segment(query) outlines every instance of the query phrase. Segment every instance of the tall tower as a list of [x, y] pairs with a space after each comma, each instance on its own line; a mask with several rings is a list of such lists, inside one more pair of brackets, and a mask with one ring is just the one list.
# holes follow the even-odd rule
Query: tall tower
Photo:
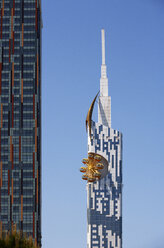
[[98, 106], [98, 124], [91, 120], [92, 110], [93, 112], [93, 106], [95, 102], [95, 98], [90, 108], [87, 116], [88, 134], [88, 159], [83, 159], [83, 163], [86, 164], [86, 167], [81, 167], [80, 171], [87, 173], [83, 175], [83, 179], [87, 181], [87, 248], [122, 248], [122, 134], [118, 131], [111, 128], [111, 99], [108, 95], [108, 80], [106, 71], [105, 56], [105, 33], [102, 29], [102, 59], [100, 85], [100, 94]]
[[36, 243], [41, 244], [41, 0], [0, 0], [0, 233], [11, 231], [15, 228], [28, 236], [32, 236]]

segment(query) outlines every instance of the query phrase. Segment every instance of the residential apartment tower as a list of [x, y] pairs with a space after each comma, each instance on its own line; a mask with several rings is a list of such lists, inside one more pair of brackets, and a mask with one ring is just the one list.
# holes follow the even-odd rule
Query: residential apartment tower
[[28, 236], [32, 236], [36, 243], [41, 244], [41, 2], [38, 0], [0, 0], [0, 233], [5, 232], [10, 232], [15, 228]]

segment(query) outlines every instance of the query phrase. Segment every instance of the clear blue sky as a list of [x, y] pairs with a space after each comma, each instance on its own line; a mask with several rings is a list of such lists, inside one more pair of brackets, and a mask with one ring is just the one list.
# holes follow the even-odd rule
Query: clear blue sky
[[[101, 58], [101, 27], [106, 30], [106, 62], [108, 70], [109, 86], [109, 92], [112, 98], [112, 127], [120, 130], [123, 134], [123, 178], [124, 182], [123, 195], [123, 248], [164, 248], [164, 193], [164, 101], [164, 0], [57, 0], [42, 0], [43, 26], [42, 63], [42, 175], [43, 182], [42, 187], [42, 222], [43, 248], [86, 248], [86, 228], [87, 224], [86, 213], [86, 187], [85, 182], [81, 180], [80, 168], [82, 158], [87, 156], [87, 137], [85, 129], [85, 118], [91, 102], [99, 89], [99, 85]], [[95, 105], [94, 121], [97, 114]]]

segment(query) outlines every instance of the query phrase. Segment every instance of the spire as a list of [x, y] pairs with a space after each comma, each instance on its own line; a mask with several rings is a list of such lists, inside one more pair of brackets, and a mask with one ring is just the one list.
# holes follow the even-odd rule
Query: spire
[[103, 96], [108, 96], [108, 81], [106, 69], [105, 58], [105, 31], [103, 28], [101, 31], [102, 48], [102, 59], [101, 72], [100, 87], [100, 95]]
[[98, 109], [98, 117], [99, 123], [103, 124], [103, 125], [111, 127], [111, 103], [110, 96], [108, 96], [108, 85], [107, 70], [105, 62], [105, 31], [103, 28], [101, 31], [102, 53], [102, 59], [101, 70], [100, 87], [100, 93]]
[[101, 31], [102, 45], [102, 65], [105, 65], [105, 32], [103, 28]]

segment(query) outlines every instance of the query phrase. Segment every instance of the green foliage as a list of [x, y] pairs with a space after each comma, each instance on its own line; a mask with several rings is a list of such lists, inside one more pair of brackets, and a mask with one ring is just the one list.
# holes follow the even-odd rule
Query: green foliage
[[30, 238], [22, 237], [23, 236], [17, 233], [13, 233], [15, 234], [7, 235], [3, 235], [0, 239], [0, 248], [39, 248], [38, 246], [34, 245], [33, 241], [31, 237]]

